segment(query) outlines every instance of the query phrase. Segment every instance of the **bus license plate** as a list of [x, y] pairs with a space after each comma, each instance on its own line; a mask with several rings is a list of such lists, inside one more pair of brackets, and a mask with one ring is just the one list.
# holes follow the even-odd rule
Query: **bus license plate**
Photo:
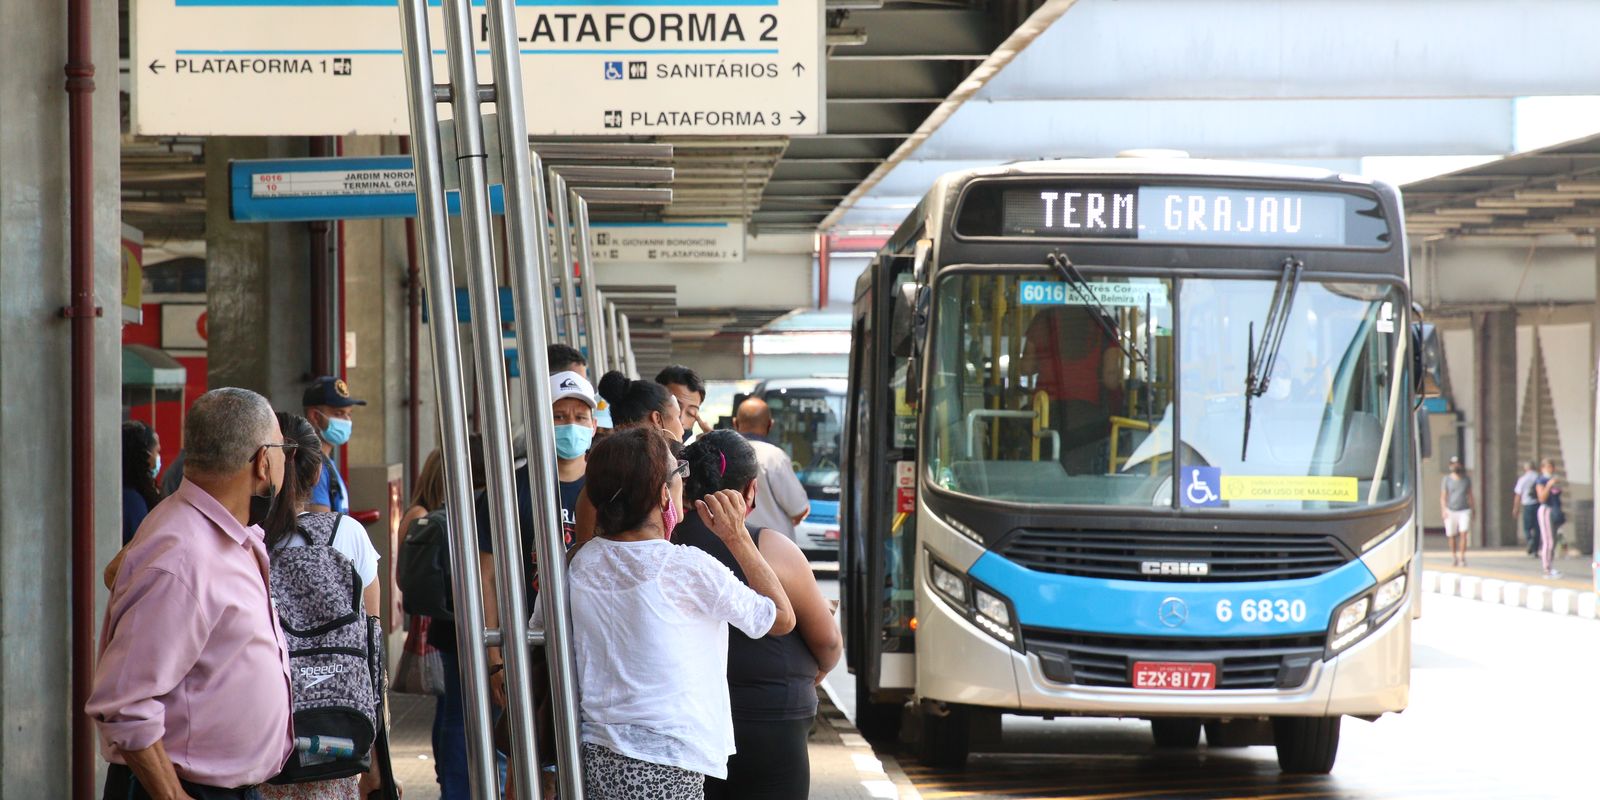
[[1133, 666], [1133, 689], [1211, 690], [1216, 688], [1216, 665], [1209, 663], [1135, 662]]

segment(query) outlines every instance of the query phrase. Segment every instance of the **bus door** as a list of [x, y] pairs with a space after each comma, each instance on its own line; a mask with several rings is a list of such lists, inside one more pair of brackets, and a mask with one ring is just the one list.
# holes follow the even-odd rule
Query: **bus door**
[[900, 706], [914, 687], [914, 614], [916, 413], [906, 396], [908, 358], [893, 356], [889, 340], [901, 284], [912, 280], [912, 258], [889, 256], [878, 259], [870, 266], [854, 306], [846, 459], [842, 514], [846, 540], [841, 567], [847, 662], [856, 679], [857, 725], [867, 736], [885, 736], [898, 720]]

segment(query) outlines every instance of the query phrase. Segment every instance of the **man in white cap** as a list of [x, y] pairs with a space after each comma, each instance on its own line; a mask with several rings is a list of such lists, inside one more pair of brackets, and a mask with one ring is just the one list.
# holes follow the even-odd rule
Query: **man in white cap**
[[571, 547], [574, 538], [578, 503], [584, 485], [588, 451], [597, 427], [595, 416], [596, 400], [593, 387], [584, 376], [574, 371], [555, 373], [551, 378], [552, 407], [561, 501], [561, 513], [566, 542]]

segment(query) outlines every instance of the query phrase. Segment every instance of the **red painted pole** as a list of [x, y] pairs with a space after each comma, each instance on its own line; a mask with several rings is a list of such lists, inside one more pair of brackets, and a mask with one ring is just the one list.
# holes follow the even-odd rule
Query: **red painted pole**
[[92, 61], [91, 0], [70, 0], [67, 10], [68, 40], [65, 89], [69, 100], [70, 305], [62, 311], [71, 324], [71, 570], [71, 795], [74, 800], [91, 800], [94, 788], [96, 756], [92, 723], [84, 711], [91, 690], [94, 662], [95, 523], [94, 440], [94, 320], [103, 313], [94, 301], [93, 159], [92, 102], [95, 68]]

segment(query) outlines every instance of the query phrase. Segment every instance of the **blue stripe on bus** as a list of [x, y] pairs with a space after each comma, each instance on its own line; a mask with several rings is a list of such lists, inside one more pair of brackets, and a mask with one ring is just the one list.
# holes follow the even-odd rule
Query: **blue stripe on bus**
[[817, 499], [809, 500], [810, 512], [805, 521], [817, 524], [828, 525], [837, 524], [839, 507], [839, 501], [833, 501]]
[[[1030, 570], [992, 552], [987, 552], [969, 569], [971, 576], [1009, 597], [1023, 626], [1115, 635], [1191, 637], [1243, 637], [1318, 633], [1326, 630], [1337, 606], [1375, 585], [1375, 578], [1359, 559], [1323, 575], [1302, 579], [1237, 583], [1164, 583], [1064, 576]], [[1162, 622], [1161, 606], [1172, 597], [1181, 600], [1187, 611], [1185, 622], [1173, 627]], [[1265, 599], [1273, 610], [1273, 621], [1246, 621], [1245, 602], [1249, 601], [1252, 608]], [[1294, 610], [1294, 601], [1304, 601], [1306, 613], [1298, 619], [1275, 620], [1280, 610]], [[1227, 600], [1229, 621], [1219, 620], [1219, 604]], [[1287, 606], [1278, 607], [1277, 600], [1287, 601]]]

